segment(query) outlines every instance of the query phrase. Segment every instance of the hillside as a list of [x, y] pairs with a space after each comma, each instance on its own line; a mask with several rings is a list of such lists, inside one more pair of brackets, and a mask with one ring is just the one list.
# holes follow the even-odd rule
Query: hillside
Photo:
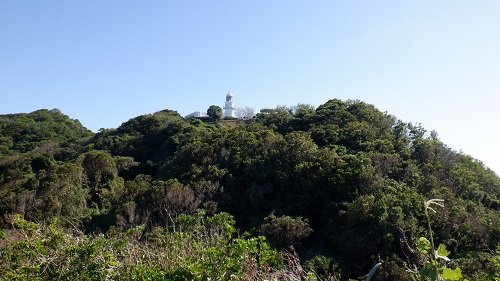
[[[231, 217], [221, 217], [235, 228], [219, 234], [228, 234], [226, 244], [253, 241], [260, 235], [266, 236], [269, 244], [278, 251], [287, 250], [292, 244], [303, 262], [321, 254], [309, 266], [319, 272], [323, 270], [344, 280], [366, 274], [376, 262], [384, 262], [372, 280], [414, 280], [408, 269], [420, 270], [429, 261], [419, 249], [420, 237], [429, 237], [428, 220], [430, 216], [434, 241], [450, 250], [448, 268], [459, 267], [467, 280], [492, 280], [500, 271], [496, 250], [500, 240], [500, 178], [472, 157], [452, 150], [439, 140], [436, 132], [428, 133], [421, 126], [404, 122], [361, 101], [332, 99], [317, 108], [306, 105], [277, 108], [275, 114], [260, 114], [246, 122], [228, 124], [182, 118], [176, 111], [166, 110], [130, 119], [117, 128], [102, 130], [95, 134], [57, 110], [41, 110], [26, 114], [0, 115], [0, 225], [5, 240], [0, 245], [5, 250], [14, 245], [21, 223], [36, 222], [41, 229], [57, 220], [61, 233], [72, 230], [89, 237], [102, 232], [109, 238], [128, 231], [141, 231], [138, 241], [161, 228], [179, 231], [179, 218], [198, 218], [200, 227], [223, 212]], [[444, 199], [444, 207], [434, 206], [436, 212], [426, 216], [423, 202], [435, 198]], [[0, 267], [24, 271], [21, 261], [31, 259], [24, 256], [0, 263]], [[196, 280], [197, 268], [179, 265], [177, 270], [190, 270]], [[266, 266], [280, 267], [270, 261]], [[172, 272], [158, 274], [164, 278]]]

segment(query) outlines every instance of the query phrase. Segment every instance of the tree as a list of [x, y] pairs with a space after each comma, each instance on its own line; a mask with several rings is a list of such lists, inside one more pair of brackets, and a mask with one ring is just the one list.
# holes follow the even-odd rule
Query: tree
[[207, 111], [207, 115], [212, 119], [217, 120], [221, 118], [223, 112], [221, 107], [215, 105], [211, 105], [208, 109]]
[[312, 105], [304, 103], [299, 103], [295, 106], [291, 107], [294, 114], [302, 117], [308, 114], [311, 114], [315, 112], [315, 107]]
[[236, 111], [236, 116], [241, 119], [248, 120], [252, 118], [255, 114], [255, 110], [253, 108], [246, 106], [243, 108], [237, 108]]
[[299, 243], [302, 238], [306, 238], [313, 230], [309, 225], [308, 220], [301, 217], [294, 218], [287, 216], [276, 217], [274, 213], [272, 213], [265, 218], [264, 217], [264, 222], [259, 229], [259, 233], [267, 238], [270, 244], [271, 244], [278, 248], [284, 248]]

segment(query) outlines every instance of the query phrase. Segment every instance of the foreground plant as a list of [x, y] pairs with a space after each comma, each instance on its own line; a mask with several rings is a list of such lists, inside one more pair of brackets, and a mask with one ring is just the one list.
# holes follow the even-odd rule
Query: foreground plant
[[436, 212], [433, 208], [434, 206], [444, 207], [444, 199], [430, 199], [424, 203], [424, 210], [427, 221], [427, 223], [430, 241], [425, 237], [421, 237], [418, 239], [417, 246], [418, 251], [424, 255], [425, 262], [423, 268], [418, 273], [421, 280], [441, 281], [442, 280], [465, 280], [462, 275], [460, 267], [453, 269], [447, 267], [447, 263], [451, 261], [448, 257], [450, 253], [444, 244], [440, 244], [436, 250], [430, 219], [430, 215], [429, 211]]
[[290, 271], [283, 262], [283, 257], [267, 244], [264, 237], [237, 237], [235, 230], [233, 217], [226, 213], [209, 216], [202, 210], [193, 215], [181, 215], [176, 222], [177, 231], [168, 227], [156, 228], [145, 236], [143, 227], [132, 228], [126, 231], [111, 230], [108, 234], [85, 235], [77, 230], [70, 231], [61, 227], [55, 219], [49, 226], [26, 221], [21, 215], [15, 215], [12, 221], [12, 228], [7, 231], [0, 241], [0, 280], [124, 280], [253, 280], [276, 279]]

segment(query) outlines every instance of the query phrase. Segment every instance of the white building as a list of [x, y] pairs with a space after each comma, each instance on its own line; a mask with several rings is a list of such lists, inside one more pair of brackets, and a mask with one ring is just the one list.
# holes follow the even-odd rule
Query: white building
[[[233, 95], [230, 91], [226, 96], [226, 101], [224, 107], [224, 112], [223, 116], [226, 117], [236, 117], [235, 110], [236, 110], [235, 103], [232, 101]], [[187, 118], [206, 118], [210, 117], [206, 114], [208, 113], [196, 111], [184, 117]]]
[[223, 110], [224, 108], [224, 117], [236, 117], [235, 112], [235, 108], [236, 110], [235, 103], [232, 101], [233, 95], [229, 90], [229, 92], [226, 96], [226, 100]]
[[184, 117], [187, 118], [205, 118], [209, 116], [207, 114], [202, 112], [197, 111], [195, 112], [194, 112]]

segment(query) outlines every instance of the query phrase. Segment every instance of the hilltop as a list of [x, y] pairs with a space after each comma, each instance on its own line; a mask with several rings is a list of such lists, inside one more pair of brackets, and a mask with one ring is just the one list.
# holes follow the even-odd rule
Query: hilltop
[[[98, 233], [123, 233], [141, 228], [141, 237], [145, 237], [159, 227], [178, 229], [178, 217], [196, 216], [202, 209], [207, 219], [223, 212], [234, 218], [234, 232], [229, 232], [230, 241], [243, 237], [265, 236], [270, 246], [279, 251], [293, 246], [303, 261], [322, 255], [314, 261], [327, 260], [325, 270], [343, 278], [365, 275], [378, 260], [384, 261], [376, 280], [413, 280], [406, 269], [423, 267], [424, 259], [417, 251], [419, 238], [428, 236], [427, 219], [424, 212], [424, 202], [433, 198], [444, 199], [444, 207], [438, 207], [432, 217], [434, 239], [450, 249], [454, 267], [459, 266], [467, 279], [491, 278], [499, 269], [490, 268], [497, 254], [487, 249], [496, 249], [500, 239], [500, 178], [473, 157], [455, 151], [440, 141], [436, 132], [428, 132], [418, 124], [407, 123], [362, 101], [332, 99], [316, 108], [304, 104], [293, 107], [279, 107], [271, 114], [259, 114], [244, 122], [226, 122], [185, 119], [174, 110], [164, 110], [130, 119], [117, 128], [91, 132], [78, 122], [56, 110], [39, 110], [31, 113], [0, 115], [0, 226], [9, 234], [15, 229], [14, 214], [20, 214], [26, 221], [47, 225], [57, 219], [61, 228], [78, 230], [87, 235]], [[10, 267], [23, 267], [11, 260]]]

